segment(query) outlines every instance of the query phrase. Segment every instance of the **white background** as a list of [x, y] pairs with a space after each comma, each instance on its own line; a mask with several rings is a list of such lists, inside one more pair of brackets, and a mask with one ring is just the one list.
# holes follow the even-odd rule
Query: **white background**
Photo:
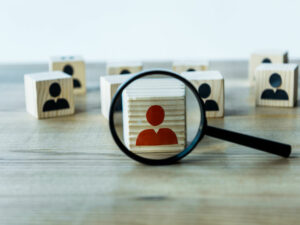
[[81, 54], [88, 60], [118, 60], [189, 59], [197, 58], [214, 59], [247, 59], [252, 51], [259, 49], [288, 49], [291, 58], [300, 57], [300, 38], [299, 34], [300, 14], [300, 1], [276, 0], [253, 0], [249, 1], [225, 0], [208, 0], [204, 1], [190, 0], [179, 1], [173, 0], [154, 0], [150, 1], [136, 0], [104, 0], [53, 0], [49, 1], [37, 0], [1, 0], [0, 9], [0, 62], [31, 62], [48, 60], [48, 56], [66, 54]]

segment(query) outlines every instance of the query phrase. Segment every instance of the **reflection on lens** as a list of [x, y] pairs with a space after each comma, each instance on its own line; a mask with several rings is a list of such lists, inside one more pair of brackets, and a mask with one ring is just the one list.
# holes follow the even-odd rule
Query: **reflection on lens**
[[[122, 100], [122, 112], [118, 111], [116, 107], [114, 112], [115, 126], [119, 137], [123, 142], [127, 149], [134, 153], [147, 158], [156, 159], [161, 159], [170, 157], [176, 155], [184, 150], [189, 140], [193, 139], [199, 127], [199, 121], [200, 115], [198, 104], [195, 98], [193, 100], [191, 92], [181, 81], [167, 76], [148, 76], [141, 79], [137, 79], [124, 89], [121, 96]], [[186, 110], [188, 105], [191, 110]], [[187, 131], [187, 124], [190, 126]], [[190, 115], [190, 118], [186, 118]], [[119, 115], [121, 112], [122, 116]]]

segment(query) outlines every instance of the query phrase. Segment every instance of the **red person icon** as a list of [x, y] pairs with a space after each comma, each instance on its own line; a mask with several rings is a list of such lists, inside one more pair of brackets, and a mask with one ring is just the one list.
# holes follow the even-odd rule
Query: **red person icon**
[[[178, 144], [177, 136], [176, 135], [171, 129], [167, 128], [160, 128], [157, 133], [156, 133], [154, 129], [147, 129], [140, 132], [137, 138], [136, 142], [136, 146], [144, 146], [163, 145], [167, 145]], [[157, 105], [151, 105], [147, 111], [146, 116], [147, 121], [153, 126], [157, 126], [161, 124], [164, 120], [165, 113], [163, 108], [161, 106]]]

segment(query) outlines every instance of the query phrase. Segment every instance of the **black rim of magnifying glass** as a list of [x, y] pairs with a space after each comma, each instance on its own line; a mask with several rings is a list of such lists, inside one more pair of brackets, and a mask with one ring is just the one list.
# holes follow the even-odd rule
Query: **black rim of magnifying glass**
[[[197, 91], [191, 83], [187, 80], [178, 74], [174, 72], [168, 70], [156, 69], [151, 70], [143, 71], [137, 74], [130, 78], [119, 87], [113, 99], [110, 107], [109, 116], [109, 125], [112, 136], [118, 146], [126, 155], [135, 160], [145, 164], [154, 165], [164, 165], [171, 164], [181, 159], [186, 156], [196, 147], [199, 142], [203, 137], [205, 133], [205, 129], [207, 125], [207, 122], [205, 114], [204, 104], [202, 100], [199, 96]], [[150, 76], [151, 75], [165, 75], [179, 80], [185, 84], [192, 92], [195, 96], [198, 102], [200, 113], [201, 111], [201, 117], [198, 130], [194, 138], [190, 144], [182, 151], [176, 155], [167, 158], [161, 159], [151, 159], [140, 156], [132, 152], [123, 144], [118, 135], [115, 128], [114, 123], [114, 110], [118, 99], [120, 98], [123, 91], [126, 87], [136, 80], [146, 76]]]

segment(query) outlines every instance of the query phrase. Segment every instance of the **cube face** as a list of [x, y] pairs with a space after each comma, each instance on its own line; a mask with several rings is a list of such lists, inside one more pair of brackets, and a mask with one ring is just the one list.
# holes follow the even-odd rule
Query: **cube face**
[[255, 79], [256, 105], [259, 106], [289, 107], [294, 107], [297, 101], [298, 83], [298, 66], [295, 64], [263, 64], [256, 69]]
[[253, 53], [251, 56], [249, 64], [249, 78], [251, 82], [254, 82], [255, 80], [255, 72], [257, 67], [263, 63], [267, 63], [265, 64], [272, 63], [278, 64], [281, 63], [288, 63], [288, 52], [286, 51], [281, 51], [277, 50], [269, 51], [271, 50], [267, 51], [264, 51]]
[[204, 71], [208, 70], [209, 63], [206, 61], [177, 61], [173, 62], [172, 70], [174, 71], [181, 74], [181, 73], [186, 72]]
[[140, 72], [143, 68], [143, 66], [141, 62], [111, 62], [113, 63], [108, 63], [107, 66], [106, 71], [107, 69], [107, 75], [117, 75], [132, 74]]
[[40, 119], [45, 118], [55, 117], [73, 114], [74, 112], [74, 108], [73, 85], [72, 78], [68, 75], [61, 72], [44, 73], [28, 74], [24, 76], [25, 84], [25, 90], [26, 106], [27, 112]]
[[[112, 75], [110, 76], [101, 76], [100, 79], [100, 90], [101, 108], [101, 112], [106, 119], [108, 119], [109, 115], [109, 111], [111, 103], [112, 100], [117, 90], [121, 84], [131, 77], [133, 76], [131, 75]], [[120, 108], [121, 106], [121, 102], [119, 107]]]
[[[184, 85], [174, 83], [174, 86], [166, 88], [162, 82], [155, 79], [144, 79], [139, 84], [146, 82], [138, 88], [138, 85], [124, 91], [122, 96], [123, 106], [123, 132], [125, 145], [132, 151], [137, 153], [150, 152], [180, 152], [185, 148], [186, 142], [186, 124], [185, 101], [185, 90]], [[159, 140], [159, 135], [165, 131], [170, 135]], [[163, 117], [157, 116], [159, 111], [162, 112]], [[147, 87], [153, 87], [148, 90]], [[152, 139], [148, 137], [152, 135]]]
[[61, 71], [70, 75], [73, 79], [74, 93], [77, 94], [82, 94], [86, 93], [86, 85], [85, 64], [82, 58], [77, 56], [63, 56], [59, 57], [53, 57], [50, 59], [49, 68], [50, 71]]
[[204, 103], [204, 105], [206, 112], [206, 117], [210, 118], [223, 117], [224, 115], [224, 79], [222, 75], [217, 71], [205, 71], [201, 72], [186, 72], [182, 73], [182, 76], [189, 80], [197, 90]]

